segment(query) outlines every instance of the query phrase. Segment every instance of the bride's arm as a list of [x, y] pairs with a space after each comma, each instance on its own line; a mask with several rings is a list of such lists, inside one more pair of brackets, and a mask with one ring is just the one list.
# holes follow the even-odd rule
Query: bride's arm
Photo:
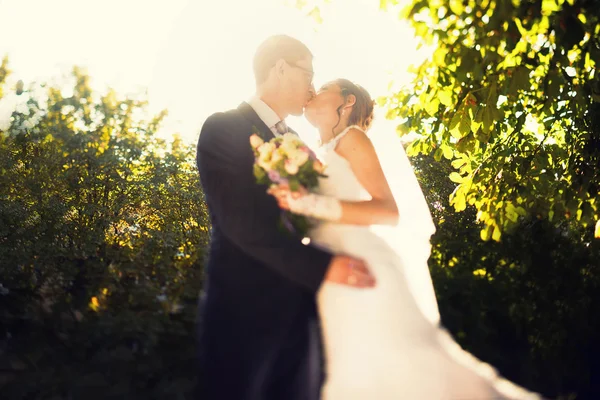
[[372, 225], [376, 224], [395, 225], [399, 221], [398, 209], [384, 174], [372, 143], [364, 133], [352, 128], [340, 142], [335, 151], [349, 162], [352, 170], [361, 184], [371, 196], [371, 200], [354, 202], [348, 201], [341, 201], [329, 197], [312, 194], [303, 194], [297, 199], [290, 198], [285, 191], [273, 192], [281, 207], [302, 214], [346, 224], [363, 225]]
[[357, 129], [351, 129], [338, 144], [335, 151], [349, 162], [351, 168], [359, 182], [371, 196], [371, 200], [359, 202], [341, 202], [342, 214], [341, 223], [368, 225], [378, 224], [393, 225], [397, 224], [399, 218], [398, 209], [392, 193], [383, 171], [372, 142], [365, 133]]

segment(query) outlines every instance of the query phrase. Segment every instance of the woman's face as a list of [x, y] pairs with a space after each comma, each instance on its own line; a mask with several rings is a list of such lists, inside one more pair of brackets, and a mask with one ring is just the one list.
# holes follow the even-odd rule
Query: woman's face
[[338, 108], [345, 103], [344, 97], [342, 96], [340, 86], [334, 83], [329, 83], [322, 86], [318, 91], [316, 95], [307, 105], [305, 109], [305, 115], [308, 121], [314, 126], [318, 128], [323, 127], [334, 126], [339, 122]]

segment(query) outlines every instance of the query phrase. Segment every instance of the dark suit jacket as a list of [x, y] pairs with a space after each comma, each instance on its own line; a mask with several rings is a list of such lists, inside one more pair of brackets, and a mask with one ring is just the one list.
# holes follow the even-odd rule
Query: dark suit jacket
[[[301, 356], [298, 352], [306, 351], [304, 340], [297, 335], [314, 325], [316, 318], [315, 294], [320, 286], [332, 255], [313, 246], [302, 245], [300, 239], [284, 233], [279, 229], [280, 210], [274, 198], [266, 194], [267, 187], [258, 185], [253, 174], [254, 155], [249, 142], [254, 127], [258, 128], [266, 139], [273, 138], [273, 134], [248, 104], [244, 102], [238, 109], [214, 114], [207, 119], [202, 128], [197, 147], [197, 164], [212, 223], [211, 245], [206, 270], [205, 294], [200, 306], [201, 324], [200, 337], [201, 363], [206, 385], [213, 385], [217, 379], [225, 378], [231, 385], [239, 385], [249, 392], [268, 385], [283, 352], [288, 359]], [[298, 341], [298, 346], [288, 346], [292, 341]]]

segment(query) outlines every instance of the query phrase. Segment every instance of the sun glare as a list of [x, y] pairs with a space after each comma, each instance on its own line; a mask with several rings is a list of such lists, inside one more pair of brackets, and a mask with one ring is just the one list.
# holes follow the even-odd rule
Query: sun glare
[[[172, 0], [168, 2], [150, 2], [143, 0], [109, 0], [102, 2], [82, 2], [78, 0], [4, 0], [0, 5], [0, 13], [6, 17], [0, 28], [0, 56], [8, 54], [14, 75], [13, 80], [44, 80], [65, 73], [75, 64], [87, 68], [96, 87], [112, 86], [120, 93], [148, 92], [152, 111], [169, 108], [169, 116], [162, 131], [165, 137], [179, 131], [186, 142], [194, 142], [204, 119], [213, 112], [235, 107], [254, 92], [251, 62], [255, 47], [270, 34], [285, 33], [304, 41], [315, 55], [315, 85], [340, 77], [348, 78], [366, 87], [374, 97], [387, 94], [389, 81], [394, 79], [396, 86], [404, 84], [409, 78], [407, 71], [409, 64], [418, 64], [428, 54], [416, 50], [417, 45], [412, 30], [392, 13], [379, 12], [378, 2], [362, 0], [340, 0], [326, 3], [322, 10], [323, 24], [319, 25], [283, 0], [271, 0], [211, 2], [196, 0]], [[302, 118], [291, 118], [289, 123], [309, 141], [316, 139], [314, 129]], [[384, 113], [379, 112], [373, 130], [394, 130], [395, 123], [384, 120]]]

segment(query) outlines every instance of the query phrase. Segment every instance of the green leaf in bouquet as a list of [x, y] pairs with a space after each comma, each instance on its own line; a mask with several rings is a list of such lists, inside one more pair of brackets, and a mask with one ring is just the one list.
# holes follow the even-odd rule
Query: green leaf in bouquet
[[273, 164], [273, 169], [274, 169], [280, 173], [283, 177], [285, 174], [285, 176], [289, 175], [285, 170], [285, 161], [286, 160], [282, 159]]
[[254, 164], [253, 167], [254, 176], [256, 177], [257, 181], [261, 181], [266, 179], [267, 178], [267, 174], [265, 173], [264, 169], [257, 164]]
[[289, 179], [289, 186], [291, 191], [297, 191], [299, 190], [301, 185], [299, 181], [296, 177], [293, 177]]

